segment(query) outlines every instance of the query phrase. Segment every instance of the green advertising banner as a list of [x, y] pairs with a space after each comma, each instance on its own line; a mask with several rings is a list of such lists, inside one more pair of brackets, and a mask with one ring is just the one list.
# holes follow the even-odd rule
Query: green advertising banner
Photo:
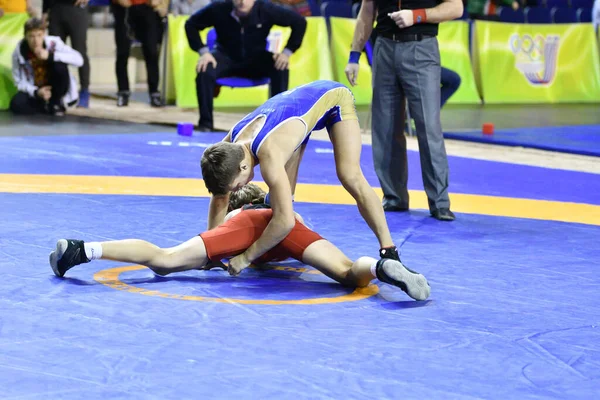
[[28, 18], [27, 14], [15, 13], [6, 13], [0, 20], [0, 110], [5, 110], [9, 108], [11, 98], [16, 92], [16, 88], [14, 85], [12, 75], [12, 55], [18, 43], [23, 37], [23, 27]]
[[600, 66], [596, 39], [592, 24], [509, 24], [494, 22], [476, 21], [476, 57], [478, 64], [484, 101], [488, 103], [557, 103], [580, 102], [600, 102]]
[[472, 66], [469, 47], [469, 23], [465, 21], [450, 21], [439, 24], [439, 28], [438, 39], [440, 51], [441, 65], [444, 67], [454, 71], [461, 76], [461, 84], [459, 88], [449, 100], [447, 104], [481, 104], [481, 98], [478, 91]]
[[[328, 36], [324, 18], [319, 17], [307, 17], [307, 29], [300, 49], [294, 53], [290, 59], [290, 76], [289, 85], [290, 89], [309, 82], [321, 79], [333, 79], [331, 60], [327, 52], [322, 50], [327, 48]], [[177, 106], [186, 108], [197, 107], [197, 98], [195, 89], [196, 67], [199, 55], [190, 49], [186, 38], [184, 26], [187, 16], [169, 16], [169, 30], [172, 73], [175, 86]], [[223, 107], [258, 106], [268, 100], [268, 85], [251, 88], [234, 88], [222, 87], [219, 95], [214, 102], [215, 107]], [[291, 32], [290, 28], [274, 26], [269, 36], [269, 50], [274, 51], [282, 51], [288, 39]], [[201, 36], [205, 42], [208, 29], [201, 32]]]
[[335, 80], [349, 87], [353, 93], [356, 105], [367, 105], [371, 103], [372, 95], [372, 76], [371, 69], [364, 51], [359, 62], [359, 71], [356, 86], [352, 87], [347, 79], [344, 71], [348, 61], [356, 23], [355, 19], [336, 17], [330, 17], [331, 35], [331, 55], [333, 60], [334, 68]]
[[[479, 104], [481, 100], [477, 90], [474, 74], [471, 65], [469, 50], [469, 24], [464, 21], [453, 21], [440, 24], [438, 39], [442, 66], [451, 69], [460, 75], [462, 82], [460, 88], [450, 99], [448, 103], [473, 104]], [[333, 55], [335, 76], [336, 80], [349, 86], [344, 70], [346, 66], [355, 28], [356, 21], [352, 19], [331, 17], [331, 23], [332, 41], [331, 48]], [[370, 104], [372, 93], [371, 85], [372, 81], [371, 69], [363, 53], [359, 66], [360, 67], [357, 85], [352, 88], [357, 104], [362, 105]]]

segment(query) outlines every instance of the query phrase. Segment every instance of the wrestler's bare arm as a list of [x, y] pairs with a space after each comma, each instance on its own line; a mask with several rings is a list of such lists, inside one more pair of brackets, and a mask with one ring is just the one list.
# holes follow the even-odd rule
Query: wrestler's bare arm
[[[300, 162], [301, 163], [306, 145], [303, 145], [296, 149], [302, 142], [306, 135], [306, 124], [302, 121], [297, 119], [293, 119], [286, 122], [275, 131], [265, 142], [261, 151], [266, 153], [273, 152], [277, 152], [284, 155], [285, 163], [285, 171], [289, 181], [291, 192], [293, 195], [295, 191]], [[259, 153], [259, 159], [262, 157]]]
[[[208, 220], [207, 229], [210, 230], [215, 228], [219, 225], [225, 221], [225, 217], [227, 212], [229, 201], [229, 194], [222, 196], [211, 196], [209, 205]], [[231, 131], [221, 140], [224, 142], [231, 142]]]
[[290, 185], [285, 170], [285, 165], [284, 154], [276, 152], [272, 152], [262, 154], [260, 164], [262, 177], [269, 188], [270, 198], [270, 202], [273, 212], [272, 218], [260, 238], [247, 249], [244, 255], [248, 261], [252, 261], [258, 258], [274, 247], [289, 234], [295, 224]]
[[286, 171], [290, 184], [292, 195], [294, 195], [297, 182], [299, 167], [301, 161], [307, 144], [303, 145], [293, 153], [291, 157], [288, 161], [285, 166]]
[[207, 229], [210, 230], [215, 228], [223, 222], [226, 215], [229, 203], [229, 192], [225, 195], [219, 196], [211, 196], [209, 205], [208, 220], [208, 225]]

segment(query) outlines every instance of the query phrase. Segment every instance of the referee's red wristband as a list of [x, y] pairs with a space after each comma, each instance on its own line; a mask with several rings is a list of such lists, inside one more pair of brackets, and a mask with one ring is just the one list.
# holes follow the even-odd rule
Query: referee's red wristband
[[417, 10], [412, 10], [413, 16], [413, 23], [416, 24], [424, 23], [427, 21], [426, 10], [424, 9], [415, 9]]

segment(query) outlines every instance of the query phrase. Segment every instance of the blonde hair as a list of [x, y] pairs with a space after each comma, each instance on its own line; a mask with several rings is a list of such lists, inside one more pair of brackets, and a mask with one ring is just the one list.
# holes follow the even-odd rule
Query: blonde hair
[[249, 204], [259, 204], [264, 203], [266, 192], [256, 185], [251, 183], [248, 183], [235, 192], [230, 193], [229, 202], [229, 211], [231, 211], [240, 208], [244, 205]]

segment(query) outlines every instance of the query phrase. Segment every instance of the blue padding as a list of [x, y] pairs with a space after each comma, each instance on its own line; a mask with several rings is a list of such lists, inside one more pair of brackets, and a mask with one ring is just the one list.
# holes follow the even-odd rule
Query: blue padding
[[[170, 132], [137, 134], [81, 135], [74, 141], [72, 136], [36, 136], [0, 138], [0, 171], [7, 173], [29, 173], [92, 175], [196, 178], [200, 177], [199, 161], [205, 148], [210, 144], [222, 139], [225, 134], [197, 133], [188, 138], [179, 137], [174, 127]], [[469, 193], [487, 195], [600, 204], [600, 180], [597, 175], [584, 173], [449, 156], [451, 193]], [[311, 140], [307, 146], [298, 178], [298, 183], [339, 184], [330, 142]], [[419, 153], [415, 151], [408, 151], [409, 189], [423, 190]], [[374, 170], [371, 145], [364, 145], [361, 154], [361, 166], [367, 180], [374, 188], [380, 185]], [[548, 181], [561, 183], [561, 191], [548, 190]], [[455, 137], [465, 139], [481, 137], [481, 133]], [[259, 168], [255, 168], [256, 179], [261, 180]]]
[[600, 126], [596, 125], [582, 126], [544, 127], [509, 129], [498, 130], [492, 135], [485, 135], [480, 131], [452, 132], [445, 132], [444, 137], [452, 139], [456, 139], [513, 146], [521, 146], [553, 151], [600, 157]]
[[[358, 398], [381, 399], [423, 399], [594, 399], [598, 389], [598, 366], [600, 362], [600, 331], [598, 321], [600, 276], [598, 270], [600, 227], [563, 223], [463, 214], [453, 223], [440, 223], [422, 212], [386, 214], [393, 239], [401, 244], [403, 263], [427, 276], [432, 288], [432, 300], [417, 304], [395, 287], [380, 285], [378, 295], [361, 301], [310, 305], [260, 305], [237, 303], [215, 303], [159, 297], [161, 293], [175, 296], [275, 300], [294, 300], [343, 296], [351, 291], [320, 274], [275, 270], [261, 272], [250, 268], [234, 279], [224, 271], [194, 271], [159, 279], [145, 269], [122, 273], [120, 282], [137, 288], [138, 292], [110, 288], [94, 280], [95, 272], [126, 265], [107, 261], [86, 264], [69, 271], [66, 280], [53, 277], [46, 258], [56, 239], [64, 236], [94, 240], [141, 238], [166, 248], [188, 239], [206, 227], [207, 198], [127, 196], [31, 194], [0, 194], [3, 214], [0, 228], [2, 333], [0, 337], [0, 398], [121, 399], [351, 399]], [[377, 254], [378, 245], [355, 206], [296, 204], [295, 208], [315, 230], [331, 240], [351, 258]]]

